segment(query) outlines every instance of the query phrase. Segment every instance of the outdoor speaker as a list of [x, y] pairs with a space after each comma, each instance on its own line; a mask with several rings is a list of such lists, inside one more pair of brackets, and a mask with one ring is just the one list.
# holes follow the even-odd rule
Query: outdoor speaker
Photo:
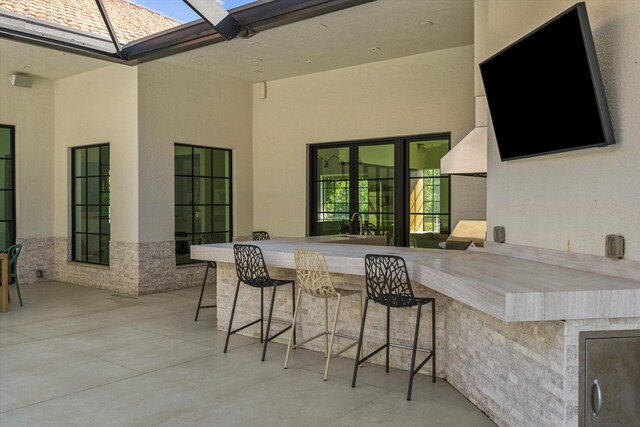
[[614, 259], [622, 259], [624, 256], [624, 237], [620, 235], [612, 235], [606, 235], [605, 244], [605, 254], [607, 258]]
[[499, 243], [504, 243], [505, 241], [505, 227], [501, 226], [494, 226], [493, 231], [493, 238], [494, 242]]
[[31, 88], [32, 86], [32, 77], [26, 75], [14, 74], [12, 75], [11, 75], [9, 79], [11, 84], [16, 87]]

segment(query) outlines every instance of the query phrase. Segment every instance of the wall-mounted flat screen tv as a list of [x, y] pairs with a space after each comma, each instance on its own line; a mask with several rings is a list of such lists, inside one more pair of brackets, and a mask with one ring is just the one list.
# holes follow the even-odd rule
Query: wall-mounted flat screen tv
[[480, 68], [500, 155], [503, 161], [585, 148], [604, 146], [615, 143], [613, 131], [585, 4], [580, 2], [480, 64]]

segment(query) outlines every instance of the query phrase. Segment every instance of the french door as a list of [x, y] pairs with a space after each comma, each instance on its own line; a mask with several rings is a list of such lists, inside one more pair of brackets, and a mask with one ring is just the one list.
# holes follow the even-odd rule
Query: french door
[[448, 134], [310, 145], [309, 157], [310, 185], [309, 227], [310, 235], [355, 234], [359, 233], [359, 222], [353, 217], [356, 213], [362, 216], [364, 231], [368, 234], [387, 237], [388, 245], [405, 246], [414, 245], [415, 241], [412, 237], [417, 233], [449, 233], [449, 178], [441, 176], [439, 170], [440, 158], [449, 151], [450, 139]]

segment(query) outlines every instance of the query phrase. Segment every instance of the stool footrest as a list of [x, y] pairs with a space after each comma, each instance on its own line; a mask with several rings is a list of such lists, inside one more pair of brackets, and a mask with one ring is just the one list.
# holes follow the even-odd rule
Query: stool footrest
[[230, 334], [228, 335], [234, 334], [249, 327], [258, 323], [263, 319], [258, 319], [256, 320], [238, 328], [227, 333]]
[[[389, 345], [390, 347], [406, 349], [411, 350], [413, 350], [413, 346], [401, 344], [390, 343]], [[416, 351], [433, 353], [431, 349], [419, 348], [420, 347], [416, 348]]]
[[356, 345], [357, 345], [357, 341], [355, 341], [344, 348], [333, 354], [336, 356], [337, 356], [343, 353]]
[[290, 325], [286, 327], [282, 329], [282, 330], [275, 334], [270, 337], [265, 337], [266, 341], [269, 342], [271, 341], [283, 333], [291, 328], [291, 325]]
[[[388, 346], [390, 347], [406, 349], [413, 350], [413, 347], [408, 345], [391, 343], [387, 344], [386, 343], [368, 355], [358, 361], [358, 365], [364, 362]], [[426, 360], [421, 364], [418, 370], [430, 359], [433, 353], [433, 350], [429, 349], [420, 348], [416, 348], [416, 351], [425, 352], [430, 353]], [[338, 334], [335, 335], [338, 336]]]
[[387, 347], [387, 344], [382, 345], [382, 346], [375, 350], [371, 353], [363, 358], [358, 360], [356, 363], [356, 364], [360, 364], [364, 362], [379, 352]]
[[[312, 337], [309, 338], [292, 346], [291, 348], [295, 349], [300, 346], [321, 337], [330, 335], [330, 331], [324, 331], [326, 332], [321, 332]], [[334, 336], [349, 339], [355, 340], [356, 341], [352, 344], [334, 355], [338, 355], [357, 344], [358, 338], [353, 336], [337, 333], [335, 333]]]
[[[433, 354], [433, 352], [429, 352], [431, 353], [416, 367], [412, 373], [412, 375], [413, 375], [417, 374], [424, 365], [432, 358]], [[433, 376], [435, 376], [435, 372], [434, 371]]]

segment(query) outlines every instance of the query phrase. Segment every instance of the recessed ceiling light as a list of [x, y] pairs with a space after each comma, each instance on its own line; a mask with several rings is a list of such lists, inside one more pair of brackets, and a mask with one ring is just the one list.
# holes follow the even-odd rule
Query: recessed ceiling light
[[193, 59], [196, 60], [200, 60], [204, 59], [204, 56], [202, 55], [196, 55], [198, 56], [194, 56]]
[[255, 74], [263, 74], [263, 71], [259, 70], [253, 70], [252, 72]]
[[253, 58], [252, 61], [254, 62], [261, 63], [259, 62], [263, 62], [265, 61], [261, 58]]
[[420, 25], [429, 26], [435, 25], [434, 24], [434, 22], [430, 21], [424, 21], [420, 23]]
[[377, 47], [369, 47], [368, 50], [372, 52], [378, 52], [382, 50], [381, 48], [376, 46]]
[[316, 24], [314, 27], [318, 29], [328, 29], [328, 26], [324, 24]]
[[310, 64], [314, 63], [314, 61], [310, 59], [308, 59], [304, 61], [305, 63]]
[[28, 70], [32, 69], [32, 67], [28, 65], [25, 65], [21, 68], [24, 70]]

